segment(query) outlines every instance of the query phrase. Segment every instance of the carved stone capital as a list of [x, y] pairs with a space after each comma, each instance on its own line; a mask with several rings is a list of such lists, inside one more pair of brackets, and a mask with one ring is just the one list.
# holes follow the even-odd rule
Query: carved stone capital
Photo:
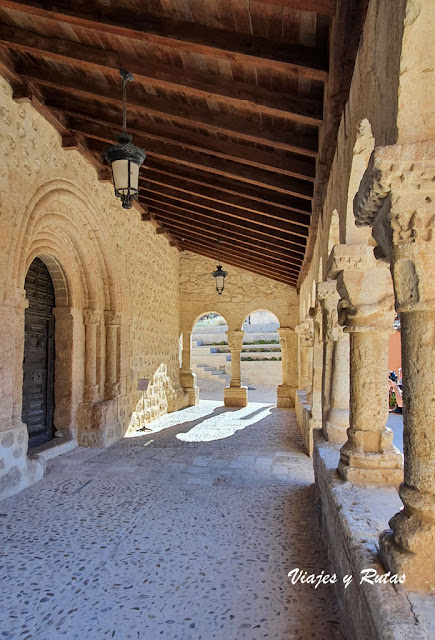
[[301, 342], [301, 346], [307, 348], [313, 347], [314, 341], [314, 323], [313, 319], [307, 316], [305, 320], [301, 323], [295, 327], [295, 332], [299, 335]]
[[393, 145], [375, 149], [354, 200], [354, 213], [357, 226], [373, 226], [373, 236], [378, 244], [375, 251], [375, 256], [390, 262], [395, 283], [396, 307], [398, 311], [415, 311], [435, 308], [435, 279], [433, 275], [433, 266], [435, 214], [435, 143], [431, 141], [406, 145]]
[[337, 291], [340, 297], [338, 305], [338, 323], [345, 327], [345, 332], [368, 331], [392, 332], [395, 314], [394, 307], [394, 293], [388, 265], [375, 259], [372, 247], [365, 245], [335, 245], [328, 260], [328, 273], [335, 278], [337, 283]]
[[284, 350], [289, 349], [292, 345], [293, 340], [295, 336], [295, 330], [287, 327], [283, 327], [276, 330], [278, 331], [281, 349]]
[[228, 337], [228, 344], [231, 351], [235, 350], [241, 352], [243, 344], [243, 340], [245, 333], [243, 330], [227, 330], [226, 333]]
[[113, 310], [106, 310], [104, 313], [105, 322], [106, 326], [119, 326], [120, 324], [120, 315], [117, 311]]
[[329, 341], [335, 341], [339, 339], [342, 334], [342, 329], [338, 323], [338, 312], [337, 307], [340, 297], [337, 291], [337, 285], [336, 281], [325, 281], [317, 284], [317, 298], [321, 304], [324, 318], [323, 329], [323, 339]]
[[84, 309], [83, 312], [83, 320], [85, 325], [99, 324], [101, 321], [101, 313], [99, 310], [91, 309]]

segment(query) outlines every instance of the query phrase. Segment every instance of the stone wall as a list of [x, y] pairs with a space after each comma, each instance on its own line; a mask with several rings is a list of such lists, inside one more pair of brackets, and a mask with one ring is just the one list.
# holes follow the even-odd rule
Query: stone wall
[[[83, 445], [107, 445], [121, 437], [128, 429], [187, 403], [179, 378], [179, 254], [164, 237], [157, 235], [151, 224], [142, 222], [139, 211], [122, 209], [111, 184], [99, 182], [97, 172], [75, 149], [63, 150], [61, 136], [30, 104], [14, 102], [10, 85], [2, 78], [0, 84], [0, 272], [1, 276], [0, 309], [1, 379], [0, 388], [0, 495], [10, 495], [43, 475], [37, 461], [27, 458], [27, 432], [21, 421], [25, 298], [24, 282], [29, 265], [36, 256], [45, 262], [52, 278], [55, 291], [55, 406], [54, 421], [58, 436], [77, 439]], [[142, 407], [142, 392], [137, 390], [138, 378], [149, 378], [151, 383]]]
[[278, 318], [281, 327], [287, 327], [294, 328], [298, 320], [298, 296], [295, 288], [290, 286], [236, 267], [223, 264], [223, 268], [228, 271], [223, 294], [219, 295], [215, 289], [214, 281], [211, 274], [217, 267], [214, 260], [186, 251], [180, 253], [180, 301], [181, 329], [185, 331], [191, 331], [196, 321], [205, 313], [214, 312], [221, 314], [228, 323], [229, 330], [240, 330], [246, 317], [255, 311], [259, 310], [270, 311]]

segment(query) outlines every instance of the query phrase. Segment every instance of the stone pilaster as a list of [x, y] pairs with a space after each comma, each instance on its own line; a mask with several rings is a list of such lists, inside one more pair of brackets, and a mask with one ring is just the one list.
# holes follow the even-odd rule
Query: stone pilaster
[[225, 406], [242, 407], [247, 406], [247, 387], [241, 386], [241, 368], [240, 357], [242, 349], [245, 332], [242, 330], [228, 330], [226, 333], [228, 337], [228, 343], [231, 355], [231, 373], [230, 386], [225, 388], [224, 393], [224, 400]]
[[328, 273], [337, 279], [337, 290], [341, 298], [338, 306], [340, 324], [344, 325], [345, 332], [350, 334], [350, 424], [347, 442], [343, 445], [338, 469], [344, 479], [356, 484], [399, 484], [403, 476], [401, 454], [392, 444], [393, 432], [385, 426], [388, 415], [388, 338], [393, 329], [394, 314], [392, 282], [387, 265], [376, 260], [372, 247], [365, 245], [335, 245], [328, 261]]
[[349, 424], [349, 334], [345, 333], [338, 323], [338, 314], [337, 307], [340, 297], [337, 291], [336, 281], [328, 281], [317, 284], [317, 295], [322, 304], [324, 323], [323, 337], [325, 345], [325, 360], [329, 345], [330, 349], [330, 380], [324, 380], [324, 385], [328, 390], [328, 396], [326, 404], [326, 410], [323, 416], [323, 431], [326, 439], [336, 444], [344, 444], [347, 440], [347, 431]]
[[119, 395], [119, 339], [120, 315], [115, 311], [111, 310], [104, 313], [106, 331], [105, 386], [105, 399], [112, 399]]
[[93, 309], [84, 309], [83, 316], [85, 327], [85, 375], [84, 402], [95, 402], [99, 397], [99, 390], [97, 372], [97, 342], [98, 330], [101, 320], [101, 312]]
[[277, 390], [277, 407], [282, 408], [291, 408], [295, 406], [295, 396], [297, 388], [295, 377], [295, 363], [297, 359], [297, 336], [295, 329], [284, 327], [278, 329], [282, 358], [282, 384], [278, 385]]
[[406, 574], [406, 586], [410, 589], [435, 590], [435, 406], [433, 390], [435, 375], [435, 237], [435, 143], [428, 142], [377, 148], [374, 152], [354, 202], [354, 210], [357, 226], [370, 225], [378, 245], [376, 251], [378, 256], [390, 262], [394, 285], [397, 309], [401, 320], [404, 420], [404, 481], [398, 490], [405, 507], [390, 520], [391, 529], [381, 534], [380, 547], [384, 564], [394, 573]]
[[182, 364], [180, 372], [180, 382], [185, 392], [187, 393], [189, 401], [189, 406], [196, 406], [199, 402], [199, 388], [197, 384], [197, 375], [192, 371], [191, 364], [191, 331], [182, 331]]

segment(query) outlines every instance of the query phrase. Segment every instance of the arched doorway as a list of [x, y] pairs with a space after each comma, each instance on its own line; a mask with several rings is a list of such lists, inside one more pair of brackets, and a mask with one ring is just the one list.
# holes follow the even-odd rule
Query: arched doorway
[[55, 319], [53, 313], [55, 302], [54, 286], [48, 268], [41, 259], [35, 257], [28, 270], [25, 281], [25, 290], [29, 305], [25, 312], [25, 332], [23, 370], [23, 387], [22, 420], [27, 426], [29, 437], [29, 447], [33, 447], [48, 441], [54, 437], [53, 413], [54, 409], [54, 371], [55, 355], [54, 332]]

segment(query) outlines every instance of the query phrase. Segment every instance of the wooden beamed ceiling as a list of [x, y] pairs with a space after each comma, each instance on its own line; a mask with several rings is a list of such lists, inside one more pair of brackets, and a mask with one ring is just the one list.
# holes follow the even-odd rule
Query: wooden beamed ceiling
[[12, 83], [16, 100], [28, 100], [61, 132], [64, 148], [76, 148], [98, 167], [100, 180], [110, 180], [110, 171], [103, 165], [101, 150], [122, 127], [122, 97], [119, 65], [133, 73], [136, 81], [128, 86], [128, 129], [137, 145], [145, 149], [148, 155], [140, 172], [140, 202], [144, 222], [149, 220], [181, 250], [193, 251], [214, 261], [220, 239], [223, 266], [233, 265], [296, 286], [313, 234], [313, 202], [322, 202], [317, 180], [328, 172], [337, 132], [337, 114], [341, 114], [346, 99], [364, 15], [364, 0], [155, 0], [145, 4], [137, 0], [66, 0], [62, 2], [0, 0], [0, 69]]

